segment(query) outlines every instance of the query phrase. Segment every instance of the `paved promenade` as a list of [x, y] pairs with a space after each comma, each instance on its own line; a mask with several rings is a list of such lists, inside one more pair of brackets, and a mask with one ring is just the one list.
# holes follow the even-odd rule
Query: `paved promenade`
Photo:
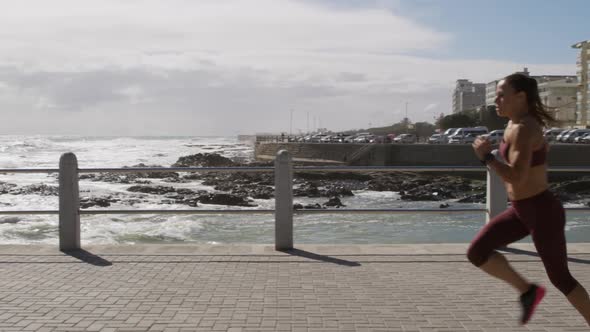
[[[252, 245], [210, 246], [180, 245], [126, 246], [87, 246], [83, 252], [64, 254], [52, 247], [34, 246], [0, 246], [0, 331], [393, 331], [586, 331], [590, 330], [566, 300], [548, 281], [541, 263], [529, 244], [518, 244], [507, 249], [507, 255], [517, 268], [532, 279], [548, 286], [548, 294], [529, 326], [522, 327], [517, 324], [519, 312], [515, 291], [474, 268], [465, 258], [466, 245], [432, 244], [431, 245], [335, 246], [302, 245], [290, 252], [275, 252], [272, 246]], [[570, 267], [575, 277], [590, 289], [590, 244], [569, 244]]]

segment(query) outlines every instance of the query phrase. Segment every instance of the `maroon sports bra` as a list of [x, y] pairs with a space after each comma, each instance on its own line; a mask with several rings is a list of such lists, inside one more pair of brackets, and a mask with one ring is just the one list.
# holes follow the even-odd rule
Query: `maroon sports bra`
[[[545, 144], [539, 149], [534, 151], [533, 152], [531, 160], [530, 167], [533, 167], [545, 164], [547, 156], [547, 152]], [[502, 156], [506, 162], [509, 162], [508, 155], [510, 144], [506, 143], [503, 138], [499, 147], [499, 151]]]

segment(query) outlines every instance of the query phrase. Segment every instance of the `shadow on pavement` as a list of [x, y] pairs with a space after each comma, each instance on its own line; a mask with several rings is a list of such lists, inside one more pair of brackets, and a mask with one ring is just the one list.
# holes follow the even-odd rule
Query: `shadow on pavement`
[[353, 267], [357, 266], [361, 266], [361, 264], [357, 262], [345, 260], [327, 256], [317, 254], [302, 250], [294, 248], [289, 250], [278, 250], [285, 253], [290, 255], [297, 256], [314, 260], [346, 266]]
[[110, 261], [106, 260], [99, 256], [93, 254], [87, 251], [82, 249], [76, 250], [66, 250], [62, 252], [70, 256], [78, 259], [84, 262], [97, 266], [111, 266], [112, 264]]

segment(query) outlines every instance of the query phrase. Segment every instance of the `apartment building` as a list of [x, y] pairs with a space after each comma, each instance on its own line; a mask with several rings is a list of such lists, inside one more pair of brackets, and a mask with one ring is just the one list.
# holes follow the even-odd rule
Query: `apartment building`
[[456, 81], [456, 85], [453, 94], [453, 113], [457, 113], [469, 110], [479, 109], [478, 108], [485, 104], [485, 95], [486, 91], [485, 89], [486, 85], [483, 83], [474, 83], [466, 79], [460, 79]]
[[590, 83], [589, 79], [590, 73], [590, 40], [586, 40], [572, 45], [572, 48], [578, 49], [580, 50], [577, 56], [577, 72], [578, 88], [577, 93], [576, 116], [576, 127], [590, 127]]
[[539, 92], [543, 104], [547, 106], [547, 110], [553, 115], [555, 119], [559, 121], [559, 127], [572, 127], [576, 125], [576, 106], [578, 85], [577, 76], [571, 76], [563, 79], [546, 81], [538, 84]]

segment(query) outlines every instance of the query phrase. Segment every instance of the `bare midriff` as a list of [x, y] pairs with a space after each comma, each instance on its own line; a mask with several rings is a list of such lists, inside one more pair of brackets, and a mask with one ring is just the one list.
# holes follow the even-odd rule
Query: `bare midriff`
[[504, 182], [508, 197], [511, 201], [524, 199], [527, 198], [532, 197], [547, 190], [548, 189], [547, 170], [547, 164], [531, 167], [527, 175], [527, 179], [518, 183], [512, 183]]

